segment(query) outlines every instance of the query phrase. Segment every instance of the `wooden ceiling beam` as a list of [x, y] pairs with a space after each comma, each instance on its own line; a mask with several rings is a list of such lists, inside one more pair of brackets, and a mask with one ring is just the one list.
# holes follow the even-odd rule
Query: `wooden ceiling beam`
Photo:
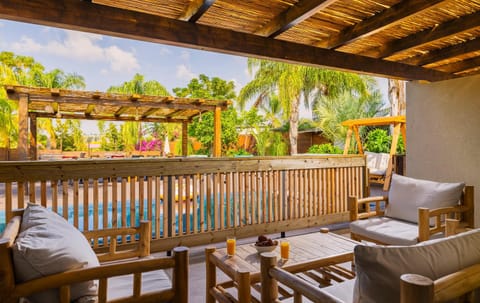
[[204, 13], [214, 4], [215, 0], [194, 0], [192, 1], [191, 1], [182, 14], [179, 18], [179, 20], [186, 21], [194, 23], [203, 16]]
[[91, 115], [92, 113], [95, 109], [95, 104], [89, 104], [86, 109], [85, 111], [85, 115]]
[[480, 56], [479, 56], [457, 62], [436, 67], [437, 70], [444, 71], [450, 73], [457, 73], [471, 69], [475, 68], [479, 66], [480, 66]]
[[328, 44], [327, 48], [331, 49], [335, 49], [347, 44], [351, 43], [359, 39], [367, 37], [379, 32], [400, 22], [404, 19], [409, 17], [433, 6], [446, 1], [447, 0], [405, 0], [369, 18], [343, 30], [337, 35], [332, 37], [328, 40]]
[[115, 117], [119, 117], [129, 109], [129, 107], [125, 106], [123, 106], [119, 108], [114, 114]]
[[316, 13], [321, 10], [327, 7], [338, 0], [300, 0], [300, 1], [272, 19], [271, 21], [255, 32], [255, 34], [266, 37], [272, 38], [277, 36], [286, 31], [297, 24], [309, 18]]
[[342, 70], [410, 80], [440, 81], [452, 78], [452, 75], [429, 69], [394, 62], [390, 62], [306, 45], [262, 37], [255, 35], [193, 23], [176, 20], [154, 15], [74, 0], [1, 0], [0, 5], [0, 18], [90, 32], [171, 45], [266, 59], [272, 59], [283, 62], [301, 64], [317, 67], [328, 67]]
[[159, 110], [159, 108], [150, 108], [150, 109], [146, 111], [142, 114], [142, 118], [145, 118], [153, 114]]
[[406, 64], [417, 65], [426, 65], [448, 59], [480, 50], [480, 37], [475, 39], [471, 40], [444, 48], [433, 50], [423, 55], [420, 55], [403, 60], [401, 62]]
[[411, 48], [420, 46], [438, 40], [470, 30], [480, 26], [480, 11], [453, 20], [411, 35], [404, 38], [387, 43], [378, 48], [372, 49], [362, 54], [377, 58], [386, 58], [400, 52]]

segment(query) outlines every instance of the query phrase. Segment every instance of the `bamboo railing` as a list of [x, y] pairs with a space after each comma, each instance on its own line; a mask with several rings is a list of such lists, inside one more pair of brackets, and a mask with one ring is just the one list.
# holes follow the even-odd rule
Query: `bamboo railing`
[[[81, 160], [63, 161], [0, 162], [0, 228], [8, 221], [12, 209], [25, 207], [27, 202], [37, 203], [50, 208], [64, 217], [76, 227], [84, 231], [113, 227], [137, 226], [140, 220], [150, 220], [152, 224], [152, 251], [167, 250], [179, 245], [192, 246], [225, 240], [226, 234], [234, 234], [240, 238], [265, 233], [271, 233], [332, 223], [348, 221], [347, 195], [364, 196], [366, 178], [365, 159], [359, 156], [297, 156], [274, 158], [201, 158]], [[126, 243], [131, 240], [126, 234], [119, 242]]]

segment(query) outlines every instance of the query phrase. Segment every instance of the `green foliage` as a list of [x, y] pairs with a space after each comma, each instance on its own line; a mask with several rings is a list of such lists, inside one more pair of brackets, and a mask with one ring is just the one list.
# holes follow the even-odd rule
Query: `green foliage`
[[57, 120], [55, 130], [56, 136], [60, 143], [60, 147], [62, 151], [83, 151], [87, 149], [87, 148], [83, 133], [80, 127], [80, 120], [63, 120], [63, 123], [61, 120]]
[[327, 144], [314, 145], [310, 146], [307, 152], [307, 153], [316, 154], [342, 154], [343, 152], [339, 147], [335, 146], [330, 143], [325, 143]]
[[368, 133], [366, 139], [365, 146], [365, 150], [366, 150], [377, 153], [389, 153], [391, 142], [391, 136], [389, 136], [386, 130], [378, 128], [376, 128]]
[[[378, 90], [374, 90], [369, 96], [358, 96], [347, 91], [335, 98], [323, 96], [318, 99], [316, 105], [313, 110], [318, 119], [317, 125], [323, 132], [325, 136], [336, 145], [342, 145], [346, 139], [347, 128], [341, 125], [342, 122], [347, 120], [379, 116], [383, 116], [387, 114], [387, 111], [384, 107], [380, 93]], [[364, 127], [360, 130], [363, 131]]]
[[281, 132], [274, 132], [270, 130], [266, 129], [262, 130], [258, 129], [253, 135], [256, 141], [255, 150], [256, 148], [256, 154], [260, 156], [282, 156], [287, 154], [288, 150], [288, 145], [283, 136]]
[[[225, 100], [235, 98], [234, 84], [232, 80], [228, 82], [217, 77], [210, 78], [202, 74], [197, 78], [193, 78], [185, 88], [174, 88], [173, 91], [179, 97], [200, 98], [218, 100]], [[188, 132], [189, 136], [195, 137], [198, 141], [202, 143], [203, 148], [200, 152], [203, 154], [210, 154], [213, 146], [214, 134], [214, 116], [212, 112], [208, 112], [195, 117], [189, 127]], [[238, 135], [236, 127], [238, 118], [236, 110], [232, 107], [230, 107], [221, 113], [221, 137], [222, 151], [225, 153], [229, 148], [237, 142]]]
[[[370, 131], [367, 135], [365, 146], [365, 150], [378, 153], [389, 153], [390, 151], [392, 140], [392, 136], [388, 135], [387, 130], [379, 128], [377, 128]], [[398, 141], [396, 153], [399, 154], [405, 154], [405, 148], [403, 138], [404, 137], [400, 136]]]
[[102, 150], [109, 151], [118, 151], [123, 150], [124, 146], [123, 140], [120, 132], [114, 123], [109, 123], [108, 128], [105, 133], [101, 134], [101, 146]]
[[179, 87], [173, 89], [174, 94], [178, 97], [201, 98], [205, 99], [224, 100], [234, 99], [236, 95], [234, 90], [235, 86], [233, 81], [226, 81], [220, 78], [216, 77], [212, 77], [211, 79], [207, 76], [201, 73], [198, 78], [192, 79], [188, 85], [184, 88], [177, 88]]
[[243, 149], [229, 149], [226, 154], [228, 157], [243, 156], [251, 156], [252, 154]]

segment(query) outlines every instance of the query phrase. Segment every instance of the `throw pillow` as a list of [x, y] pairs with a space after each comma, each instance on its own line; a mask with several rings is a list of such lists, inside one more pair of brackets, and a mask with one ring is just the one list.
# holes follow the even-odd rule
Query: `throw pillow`
[[370, 303], [377, 302], [400, 302], [400, 275], [408, 273], [419, 274], [434, 280], [480, 262], [480, 229], [479, 229], [446, 238], [426, 241], [412, 246], [381, 246], [375, 245], [371, 246], [357, 245], [354, 250], [357, 277], [354, 289], [354, 302]]
[[465, 183], [443, 183], [412, 178], [399, 175], [393, 173], [392, 177], [390, 189], [388, 196], [389, 203], [386, 209], [385, 215], [389, 217], [416, 223], [418, 223], [418, 207], [424, 207], [431, 209], [458, 205]]
[[[89, 243], [81, 233], [61, 216], [39, 205], [29, 204], [23, 215], [20, 232], [13, 246], [13, 257], [16, 277], [18, 282], [22, 282], [78, 268], [98, 266], [99, 262]], [[75, 300], [86, 295], [96, 295], [97, 291], [96, 282], [89, 281], [71, 286], [71, 299]], [[58, 290], [52, 289], [34, 295], [29, 298], [32, 302], [58, 302]]]

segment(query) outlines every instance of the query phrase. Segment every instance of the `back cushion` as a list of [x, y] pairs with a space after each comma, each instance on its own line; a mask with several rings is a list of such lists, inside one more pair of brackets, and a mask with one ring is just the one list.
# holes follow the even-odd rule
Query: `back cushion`
[[[13, 255], [15, 271], [17, 282], [22, 282], [65, 271], [80, 268], [98, 266], [99, 262], [89, 243], [82, 234], [62, 217], [51, 211], [39, 205], [29, 204], [24, 212], [20, 232], [13, 246]], [[71, 299], [75, 300], [83, 296], [96, 295], [97, 291], [96, 282], [89, 281], [71, 286]], [[34, 295], [29, 298], [32, 302], [58, 302], [58, 290], [48, 290]]]
[[418, 223], [418, 207], [425, 207], [430, 209], [453, 206], [457, 205], [461, 197], [462, 191], [465, 185], [464, 183], [443, 183], [418, 179], [411, 178], [395, 174], [393, 174], [389, 194], [389, 203], [386, 209], [386, 216], [411, 222]]
[[375, 302], [400, 302], [400, 275], [407, 273], [419, 274], [434, 280], [464, 268], [480, 262], [480, 228], [451, 237], [426, 241], [413, 246], [371, 246], [357, 245], [354, 249], [357, 278], [354, 290], [354, 302], [370, 303]]

